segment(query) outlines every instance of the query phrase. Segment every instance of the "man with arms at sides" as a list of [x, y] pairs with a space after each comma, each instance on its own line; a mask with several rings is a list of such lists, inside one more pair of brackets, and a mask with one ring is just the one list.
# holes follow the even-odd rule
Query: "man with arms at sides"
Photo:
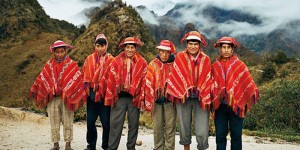
[[176, 107], [179, 126], [180, 138], [179, 144], [184, 145], [184, 150], [189, 150], [191, 142], [191, 134], [192, 116], [194, 117], [195, 131], [197, 144], [197, 149], [201, 150], [209, 148], [208, 141], [209, 131], [208, 127], [209, 121], [209, 113], [211, 102], [210, 94], [211, 88], [211, 66], [210, 59], [207, 55], [202, 52], [202, 45], [206, 47], [206, 42], [203, 36], [199, 32], [195, 31], [191, 31], [182, 38], [181, 42], [186, 41], [186, 49], [183, 51], [177, 54], [174, 64], [167, 83], [167, 89], [168, 99], [176, 103]]
[[234, 48], [240, 47], [238, 43], [234, 38], [230, 37], [221, 37], [213, 47], [220, 49], [220, 55], [217, 59], [212, 65], [212, 75], [213, 83], [212, 90], [215, 109], [215, 117], [216, 138], [217, 150], [226, 150], [227, 139], [226, 138], [229, 130], [230, 131], [231, 141], [231, 150], [242, 150], [242, 137], [243, 119], [247, 113], [251, 108], [258, 100], [259, 96], [258, 89], [255, 84], [246, 66], [234, 53]]
[[43, 107], [47, 106], [47, 112], [50, 120], [51, 130], [51, 139], [54, 144], [53, 148], [51, 150], [59, 150], [60, 132], [60, 124], [63, 123], [63, 128], [64, 140], [66, 143], [65, 150], [72, 150], [71, 145], [73, 138], [73, 125], [74, 111], [78, 110], [86, 101], [86, 94], [84, 88], [83, 80], [83, 76], [76, 62], [71, 59], [67, 54], [67, 50], [74, 47], [60, 40], [53, 43], [50, 47], [50, 51], [53, 53], [53, 57], [46, 63], [43, 69], [35, 81], [30, 90], [30, 95], [35, 99], [37, 107]]
[[157, 57], [149, 63], [146, 76], [145, 87], [145, 106], [146, 110], [152, 112], [153, 121], [154, 143], [154, 150], [175, 150], [175, 136], [176, 116], [176, 112], [175, 108], [171, 102], [166, 98], [166, 82], [170, 72], [173, 66], [173, 63], [175, 59], [176, 50], [174, 44], [170, 41], [166, 40], [162, 40], [156, 48], [158, 52]]
[[95, 40], [93, 53], [87, 57], [84, 64], [82, 69], [84, 76], [84, 80], [86, 91], [88, 96], [87, 105], [87, 130], [86, 139], [88, 144], [86, 150], [95, 150], [97, 141], [97, 131], [95, 123], [99, 115], [103, 129], [102, 136], [102, 148], [107, 150], [108, 146], [110, 125], [110, 116], [111, 106], [117, 97], [116, 92], [116, 80], [115, 76], [117, 67], [115, 59], [112, 55], [107, 52], [108, 42], [104, 34], [99, 34]]
[[118, 100], [114, 104], [111, 110], [110, 125], [111, 128], [109, 136], [109, 150], [117, 150], [120, 142], [123, 127], [125, 119], [126, 113], [127, 111], [128, 123], [128, 136], [126, 145], [128, 150], [135, 150], [135, 146], [138, 134], [139, 122], [140, 110], [141, 104], [144, 99], [144, 90], [143, 85], [144, 77], [146, 73], [147, 69], [147, 63], [145, 59], [137, 52], [137, 49], [142, 46], [142, 42], [136, 37], [127, 37], [119, 44], [119, 48], [123, 48], [125, 52], [121, 52], [116, 58], [118, 65], [118, 70], [117, 74], [118, 78], [118, 82], [117, 84], [119, 88], [118, 96]]

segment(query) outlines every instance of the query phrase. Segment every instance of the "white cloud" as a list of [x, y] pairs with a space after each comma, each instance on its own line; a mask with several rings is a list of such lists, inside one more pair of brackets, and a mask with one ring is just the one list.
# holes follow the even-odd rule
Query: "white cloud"
[[89, 21], [89, 20], [84, 14], [83, 10], [91, 7], [98, 6], [99, 6], [103, 3], [95, 1], [93, 2], [78, 0], [38, 0], [38, 1], [48, 15], [52, 18], [60, 19], [61, 20], [65, 20], [74, 24], [75, 25], [80, 25], [84, 24], [87, 25]]
[[[284, 0], [263, 0], [265, 1], [257, 0], [220, 0], [216, 1], [206, 0], [196, 0], [192, 3], [195, 7], [184, 7], [178, 10], [182, 16], [179, 18], [177, 18], [177, 22], [181, 22], [183, 24], [190, 22], [197, 24], [199, 31], [208, 31], [212, 30], [219, 31], [223, 31], [233, 36], [244, 34], [253, 35], [260, 33], [268, 33], [278, 27], [290, 21], [296, 20], [300, 20], [300, 9], [296, 7], [300, 6], [300, 1], [296, 0], [292, 0], [288, 1]], [[212, 21], [206, 16], [198, 12], [204, 9], [207, 5], [214, 6], [227, 10], [239, 10], [242, 12], [256, 16], [263, 22], [258, 25], [252, 24], [245, 22], [230, 21], [223, 23], [217, 23]], [[214, 32], [210, 32], [208, 37], [215, 37]]]
[[154, 15], [154, 14], [149, 11], [150, 10], [144, 11], [145, 10], [136, 9], [136, 10], [140, 15], [142, 19], [146, 22], [148, 22], [152, 24], [159, 25], [159, 23], [157, 19]]
[[168, 11], [174, 7], [177, 2], [182, 2], [187, 0], [145, 0], [141, 1], [133, 0], [122, 0], [124, 1], [128, 4], [133, 6], [135, 7], [140, 5], [144, 5], [145, 6], [149, 9], [154, 11], [156, 14], [160, 16], [166, 14], [167, 12]]
[[[233, 35], [267, 33], [281, 25], [293, 20], [300, 20], [300, 10], [298, 7], [300, 4], [299, 0], [249, 0], [214, 0], [216, 1], [208, 0], [144, 0], [140, 1], [134, 0], [123, 0], [128, 4], [134, 6], [145, 5], [149, 10], [153, 10], [156, 14], [160, 16], [165, 14], [174, 7], [176, 3], [182, 3], [187, 2], [197, 6], [193, 7], [182, 8], [178, 11], [183, 15], [176, 22], [183, 24], [190, 22], [195, 24], [199, 24], [199, 31], [210, 30], [208, 29], [222, 30]], [[38, 0], [46, 12], [50, 17], [68, 21], [76, 25], [87, 24], [89, 23], [89, 19], [83, 14], [83, 10], [95, 6], [100, 6], [102, 2], [91, 2], [80, 0]], [[259, 17], [262, 21], [261, 25], [256, 25], [243, 22], [229, 21], [225, 23], [217, 23], [211, 22], [207, 16], [203, 16], [200, 12], [207, 5], [217, 6], [218, 7], [227, 10], [233, 10], [231, 9], [239, 10]], [[158, 23], [154, 16], [148, 12], [139, 12], [143, 19], [154, 24], [158, 24]], [[211, 37], [215, 35], [207, 35]]]

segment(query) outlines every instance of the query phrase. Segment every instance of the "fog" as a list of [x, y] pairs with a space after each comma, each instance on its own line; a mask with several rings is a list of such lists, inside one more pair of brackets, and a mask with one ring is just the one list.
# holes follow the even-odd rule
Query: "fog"
[[[154, 11], [157, 16], [161, 16], [164, 15], [178, 3], [192, 4], [198, 7], [184, 7], [178, 10], [182, 17], [177, 18], [176, 22], [184, 24], [190, 22], [195, 24], [199, 31], [206, 31], [210, 30], [223, 31], [233, 36], [244, 34], [253, 35], [261, 33], [268, 33], [279, 27], [284, 27], [283, 25], [295, 20], [300, 20], [300, 10], [298, 7], [300, 4], [300, 0], [262, 0], [217, 0], [215, 1], [209, 0], [145, 0], [141, 1], [133, 0], [123, 0], [128, 5], [137, 6], [142, 5], [146, 6], [149, 10], [142, 11], [138, 10], [138, 12], [146, 23], [147, 22], [154, 24], [159, 24], [159, 23], [153, 14], [148, 11]], [[78, 26], [83, 24], [88, 26], [89, 20], [84, 14], [84, 10], [93, 7], [99, 7], [103, 3], [96, 0], [92, 1], [76, 0], [66, 0], [62, 1], [58, 0], [38, 0], [46, 12], [50, 17], [68, 21]], [[226, 10], [237, 10], [241, 12], [255, 16], [262, 21], [260, 24], [251, 24], [247, 22], [240, 22], [233, 20], [229, 20], [223, 23], [217, 23], [212, 21], [201, 12], [208, 6], [214, 6]], [[214, 33], [210, 33], [209, 37], [214, 37]]]

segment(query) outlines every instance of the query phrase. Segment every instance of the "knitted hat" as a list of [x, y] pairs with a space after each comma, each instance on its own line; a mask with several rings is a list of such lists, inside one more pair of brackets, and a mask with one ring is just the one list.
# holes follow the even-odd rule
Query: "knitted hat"
[[214, 45], [214, 48], [217, 48], [221, 46], [221, 42], [222, 43], [232, 44], [234, 48], [239, 47], [240, 47], [239, 43], [234, 39], [236, 38], [228, 37], [224, 37], [220, 38]]
[[74, 47], [70, 45], [65, 43], [66, 42], [60, 41], [62, 40], [58, 40], [54, 42], [50, 47], [50, 52], [53, 52], [54, 49], [58, 47], [63, 47], [71, 49]]
[[119, 44], [118, 48], [124, 48], [124, 45], [129, 44], [135, 44], [139, 47], [140, 47], [144, 44], [136, 37], [128, 37], [124, 39], [123, 39], [121, 43]]
[[100, 33], [100, 35], [99, 33], [95, 39], [95, 43], [100, 39], [104, 39], [106, 42], [106, 48], [103, 52], [103, 54], [105, 54], [107, 50], [108, 46], [108, 42], [104, 34]]
[[97, 41], [97, 40], [101, 39], [105, 39], [107, 42], [107, 40], [104, 34], [100, 33], [100, 35], [99, 33], [95, 39], [95, 44]]
[[155, 48], [159, 49], [169, 51], [174, 54], [178, 53], [177, 52], [176, 49], [174, 45], [171, 41], [167, 40], [162, 40], [158, 46]]
[[201, 32], [195, 31], [191, 31], [187, 33], [186, 33], [184, 37], [182, 38], [181, 43], [182, 43], [187, 40], [196, 40], [201, 42], [202, 43], [203, 43], [204, 48], [207, 44], [207, 43], [204, 38], [200, 33]]

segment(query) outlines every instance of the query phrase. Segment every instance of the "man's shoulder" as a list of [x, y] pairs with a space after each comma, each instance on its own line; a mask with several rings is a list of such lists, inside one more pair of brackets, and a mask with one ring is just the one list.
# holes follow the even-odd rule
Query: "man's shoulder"
[[115, 58], [112, 54], [108, 53], [107, 52], [106, 57], [109, 59], [115, 59]]
[[86, 61], [92, 58], [93, 58], [93, 53], [89, 55], [88, 55], [85, 60]]
[[188, 54], [184, 51], [182, 51], [178, 53], [177, 54], [175, 58], [175, 60], [186, 56]]
[[161, 62], [160, 61], [158, 58], [157, 58], [153, 59], [149, 64], [150, 65], [156, 65]]

